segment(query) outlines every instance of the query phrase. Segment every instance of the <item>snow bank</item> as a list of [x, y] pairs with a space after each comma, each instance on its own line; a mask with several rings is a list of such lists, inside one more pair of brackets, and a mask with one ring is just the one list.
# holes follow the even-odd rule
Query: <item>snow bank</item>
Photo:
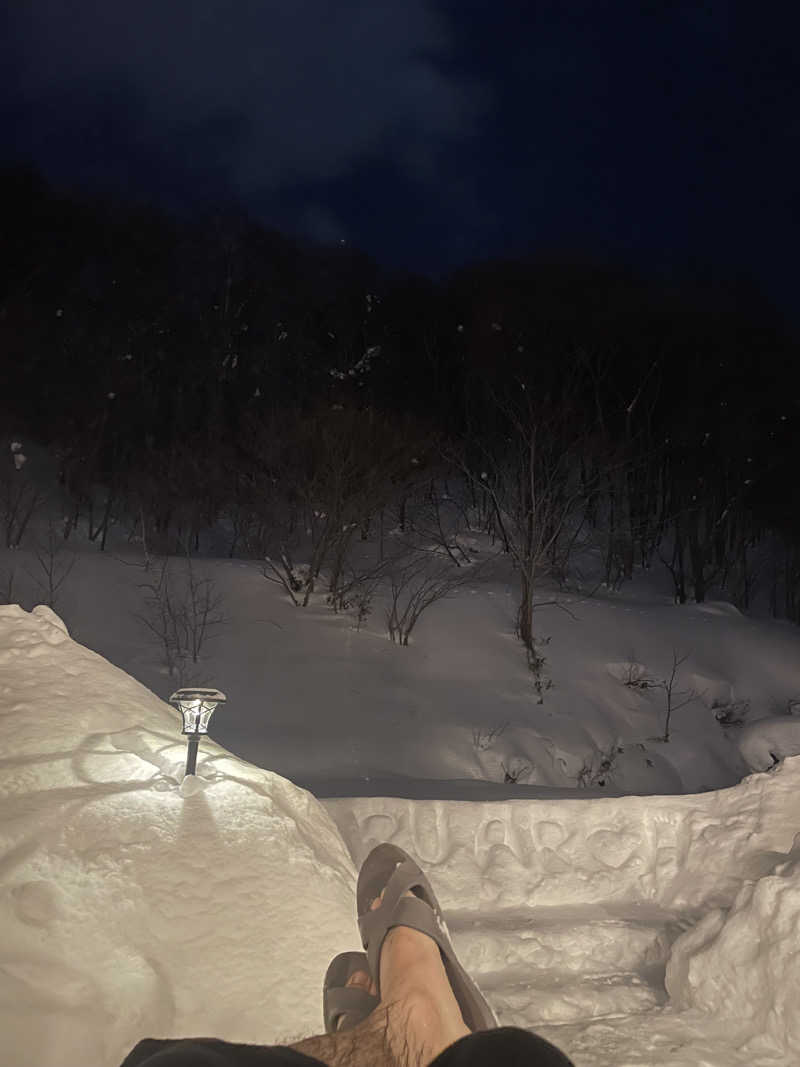
[[362, 797], [324, 800], [358, 864], [379, 841], [394, 841], [423, 863], [441, 894], [442, 908], [550, 908], [562, 905], [612, 905], [620, 900], [636, 907], [697, 915], [704, 909], [730, 905], [746, 879], [763, 874], [765, 858], [788, 854], [800, 821], [800, 759], [792, 759], [767, 775], [753, 775], [730, 789], [700, 794], [639, 797], [458, 802]]
[[243, 1041], [274, 1041], [321, 1031], [321, 978], [332, 954], [358, 944], [353, 904], [355, 871], [335, 827], [317, 800], [284, 779], [234, 758], [209, 740], [202, 744], [198, 766], [199, 792], [185, 798], [179, 790], [185, 749], [174, 710], [104, 659], [71, 641], [59, 619], [45, 607], [30, 614], [15, 606], [1, 606], [0, 617], [0, 797], [2, 814], [0, 1008], [5, 1064], [34, 1063], [39, 1067], [116, 1066], [139, 1037], [207, 1033]]
[[783, 715], [781, 716], [767, 716], [745, 726], [739, 734], [738, 747], [744, 761], [751, 771], [762, 771], [770, 769], [776, 761], [800, 753], [800, 718]]
[[729, 910], [719, 909], [709, 913], [675, 942], [666, 972], [666, 987], [677, 1007], [696, 1008], [722, 1022], [747, 1052], [779, 1055], [792, 1051], [800, 1063], [800, 1011], [796, 1000], [800, 982], [800, 846], [790, 858], [776, 864], [774, 873], [743, 885]]

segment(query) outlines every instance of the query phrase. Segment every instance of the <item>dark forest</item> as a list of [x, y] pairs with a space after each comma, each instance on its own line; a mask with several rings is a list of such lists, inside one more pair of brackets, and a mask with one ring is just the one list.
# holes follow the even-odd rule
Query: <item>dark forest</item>
[[[212, 526], [226, 530], [226, 554], [254, 558], [277, 552], [288, 564], [294, 539], [313, 514], [312, 581], [324, 574], [334, 599], [343, 581], [349, 541], [366, 535], [390, 511], [402, 525], [408, 501], [424, 498], [435, 512], [444, 499], [475, 508], [500, 550], [511, 554], [521, 577], [519, 636], [532, 651], [533, 586], [544, 573], [566, 581], [574, 548], [588, 538], [602, 546], [606, 583], [617, 588], [639, 567], [666, 568], [678, 603], [721, 595], [746, 611], [760, 595], [772, 615], [800, 622], [800, 504], [795, 476], [799, 436], [797, 342], [770, 304], [747, 282], [705, 274], [667, 283], [611, 265], [574, 259], [477, 262], [440, 281], [390, 272], [348, 246], [319, 247], [269, 231], [237, 212], [176, 220], [151, 209], [57, 192], [31, 172], [10, 169], [1, 176], [0, 423], [8, 443], [24, 435], [46, 449], [58, 474], [59, 536], [69, 540], [83, 519], [101, 551], [112, 523], [124, 522], [160, 552], [197, 551]], [[0, 486], [0, 519], [5, 547], [19, 546], [44, 497], [6, 444]]]

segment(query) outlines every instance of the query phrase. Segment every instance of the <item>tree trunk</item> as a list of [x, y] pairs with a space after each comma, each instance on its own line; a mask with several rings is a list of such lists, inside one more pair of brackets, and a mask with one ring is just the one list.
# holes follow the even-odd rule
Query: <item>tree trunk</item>
[[676, 519], [675, 528], [675, 542], [673, 558], [673, 575], [675, 586], [676, 598], [679, 604], [686, 604], [685, 573], [683, 535], [679, 522]]
[[520, 572], [521, 580], [521, 596], [518, 613], [518, 630], [520, 639], [527, 650], [532, 653], [534, 646], [532, 618], [533, 612], [533, 581], [526, 567], [522, 567]]
[[688, 541], [695, 601], [699, 603], [704, 602], [706, 594], [705, 565], [706, 561], [705, 546], [700, 542], [699, 531], [699, 513], [696, 508], [690, 514], [688, 521]]

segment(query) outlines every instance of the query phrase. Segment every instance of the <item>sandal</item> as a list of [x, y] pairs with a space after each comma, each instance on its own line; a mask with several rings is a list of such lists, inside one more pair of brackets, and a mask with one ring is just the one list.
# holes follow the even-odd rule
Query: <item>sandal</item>
[[[357, 885], [357, 906], [359, 927], [370, 970], [380, 995], [380, 954], [387, 931], [396, 926], [408, 926], [430, 936], [439, 946], [447, 976], [467, 1027], [472, 1031], [499, 1028], [498, 1020], [476, 985], [458, 961], [436, 897], [430, 884], [416, 862], [398, 846], [384, 843], [373, 849], [362, 866]], [[371, 910], [372, 902], [383, 892], [384, 896], [378, 908]], [[409, 889], [417, 899], [402, 896]]]
[[345, 952], [334, 957], [327, 970], [323, 985], [323, 1013], [326, 1033], [330, 1034], [351, 1029], [360, 1023], [378, 1006], [379, 998], [358, 987], [345, 987], [350, 976], [358, 971], [370, 972], [367, 957], [363, 952]]

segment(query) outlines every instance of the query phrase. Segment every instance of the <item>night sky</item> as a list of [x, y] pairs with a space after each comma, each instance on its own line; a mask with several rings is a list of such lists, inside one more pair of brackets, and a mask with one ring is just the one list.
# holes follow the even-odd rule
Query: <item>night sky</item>
[[325, 242], [347, 241], [386, 264], [436, 276], [475, 259], [526, 254], [584, 256], [653, 272], [718, 271], [754, 278], [787, 314], [796, 319], [797, 258], [800, 247], [800, 73], [796, 4], [702, 0], [527, 0], [359, 0], [16, 0], [0, 25], [0, 102], [5, 162], [33, 163], [55, 184], [101, 189], [178, 210], [235, 204], [270, 226]]

